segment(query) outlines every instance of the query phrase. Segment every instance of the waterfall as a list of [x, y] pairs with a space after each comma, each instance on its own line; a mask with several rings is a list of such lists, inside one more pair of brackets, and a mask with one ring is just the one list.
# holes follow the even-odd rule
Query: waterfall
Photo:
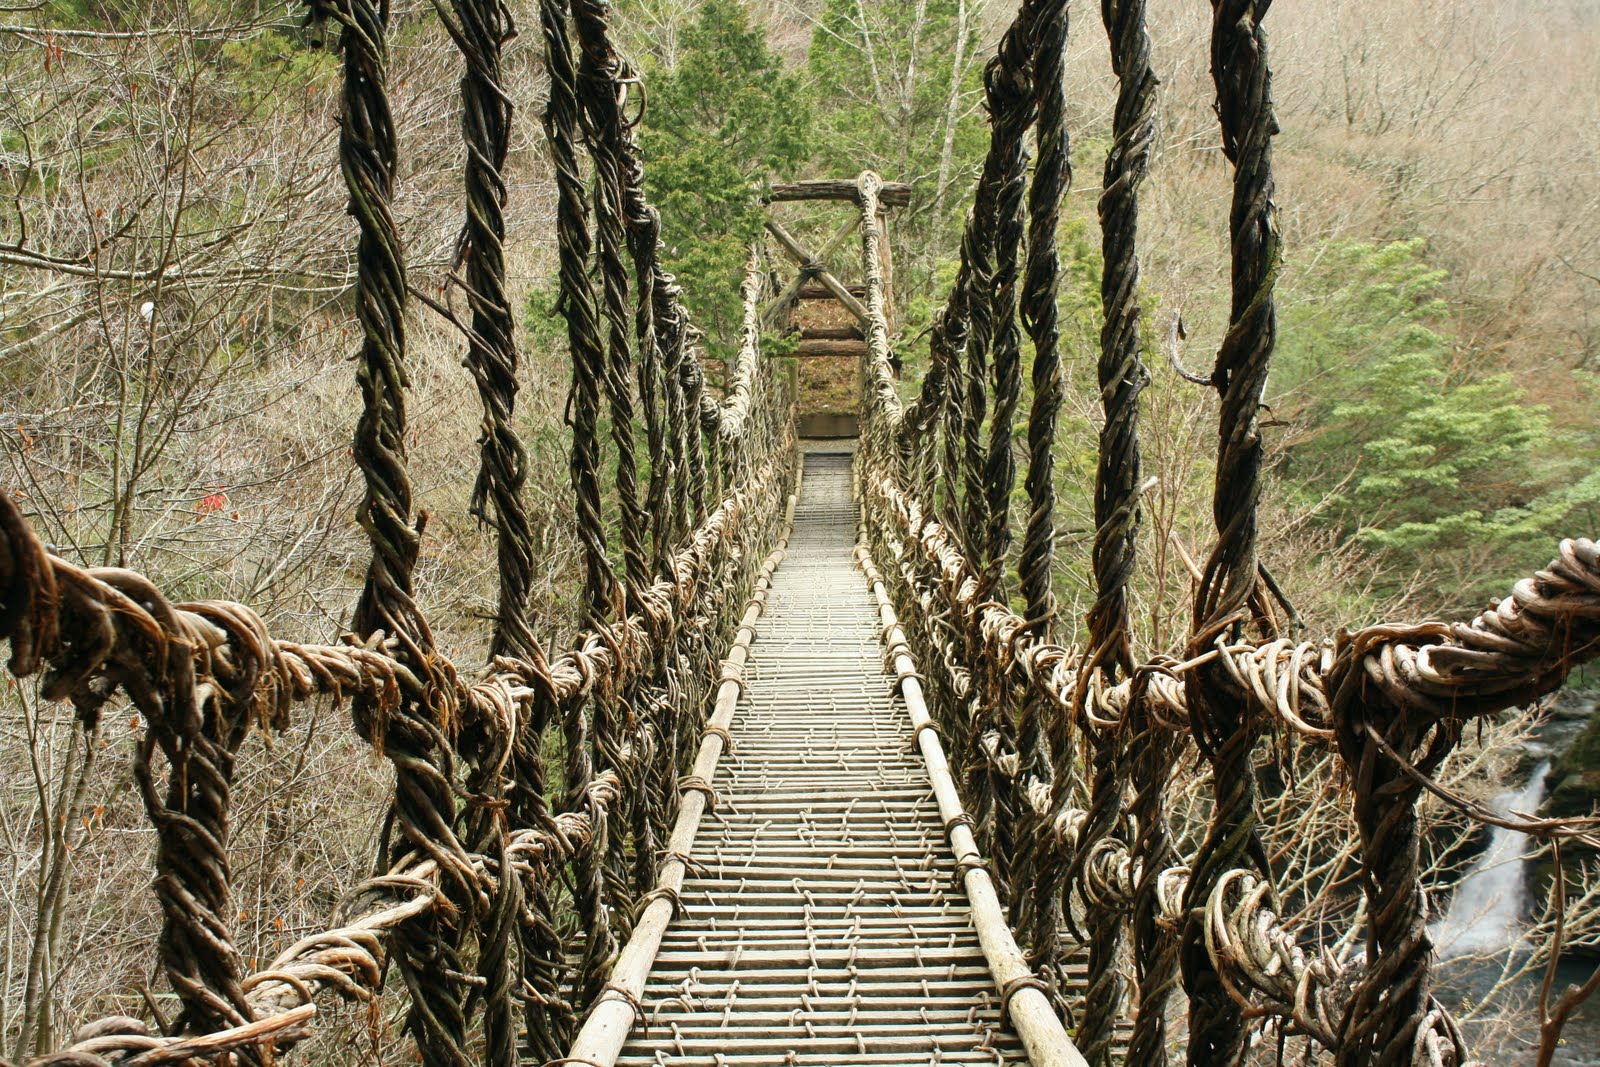
[[[1509, 948], [1521, 938], [1521, 922], [1525, 911], [1524, 856], [1527, 836], [1517, 831], [1494, 826], [1489, 845], [1456, 888], [1444, 918], [1430, 929], [1430, 935], [1441, 957], [1469, 954], [1493, 954]], [[1550, 762], [1542, 761], [1524, 786], [1498, 795], [1489, 805], [1497, 814], [1508, 815], [1515, 811], [1532, 814], [1543, 799]]]

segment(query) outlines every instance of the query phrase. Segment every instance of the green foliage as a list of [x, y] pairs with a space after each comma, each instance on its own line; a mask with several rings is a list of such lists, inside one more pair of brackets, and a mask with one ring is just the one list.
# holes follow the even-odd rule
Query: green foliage
[[[1550, 555], [1553, 524], [1596, 498], [1595, 485], [1569, 481], [1561, 463], [1552, 460], [1553, 429], [1546, 409], [1531, 405], [1510, 375], [1481, 373], [1477, 360], [1451, 337], [1439, 291], [1447, 275], [1426, 262], [1421, 240], [1379, 244], [1337, 241], [1318, 249], [1310, 267], [1284, 288], [1272, 404], [1304, 429], [1287, 449], [1286, 472], [1299, 505], [1317, 509], [1338, 534], [1378, 549], [1402, 570], [1424, 575], [1440, 599], [1475, 598]], [[1487, 573], [1447, 572], [1457, 561], [1487, 564]]]
[[[153, 25], [170, 24], [179, 21], [177, 5], [126, 0], [46, 0], [36, 8], [44, 24], [53, 26], [136, 31], [149, 29]], [[256, 0], [191, 0], [183, 9], [190, 24], [195, 26], [235, 24], [273, 14], [273, 5]]]
[[661, 213], [669, 267], [682, 281], [686, 301], [700, 326], [716, 335], [731, 337], [739, 321], [739, 281], [750, 243], [761, 233], [763, 217], [758, 188], [769, 179], [791, 177], [809, 151], [810, 108], [801, 78], [785, 72], [739, 0], [707, 0], [693, 26], [684, 32], [678, 67], [653, 77], [643, 133], [648, 192]]
[[814, 158], [819, 169], [834, 177], [852, 177], [864, 169], [876, 170], [886, 179], [912, 183], [912, 204], [894, 213], [901, 295], [910, 298], [931, 287], [938, 253], [948, 254], [960, 232], [970, 186], [983, 157], [987, 136], [981, 104], [981, 50], [977, 43], [975, 6], [960, 0], [930, 0], [916, 4], [895, 0], [826, 0], [809, 48], [808, 65], [818, 99], [827, 102], [819, 111]]
[[218, 68], [253, 101], [287, 88], [306, 93], [338, 91], [338, 61], [332, 50], [309, 48], [286, 33], [275, 29], [228, 41], [221, 45]]
[[559, 312], [560, 290], [559, 277], [552, 276], [532, 288], [528, 295], [522, 325], [524, 333], [520, 343], [522, 348], [540, 359], [553, 352], [566, 354], [568, 342], [566, 322]]

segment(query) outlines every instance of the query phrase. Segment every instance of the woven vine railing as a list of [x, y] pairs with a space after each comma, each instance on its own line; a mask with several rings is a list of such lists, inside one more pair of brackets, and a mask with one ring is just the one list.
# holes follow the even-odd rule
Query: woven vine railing
[[[1451, 624], [1372, 626], [1319, 643], [1282, 638], [1256, 552], [1263, 451], [1258, 417], [1275, 335], [1273, 288], [1280, 256], [1271, 171], [1273, 116], [1261, 0], [1215, 0], [1211, 55], [1224, 153], [1233, 166], [1231, 320], [1209, 380], [1221, 399], [1214, 500], [1216, 539], [1199, 577], [1184, 660], [1137, 657], [1128, 605], [1140, 524], [1139, 395], [1147, 380], [1139, 340], [1138, 193], [1150, 160], [1155, 86], [1143, 3], [1126, 0], [1101, 7], [1119, 90], [1099, 206], [1104, 264], [1098, 377], [1103, 410], [1094, 506], [1093, 599], [1082, 647], [1061, 645], [1051, 587], [1055, 535], [1052, 454], [1061, 397], [1055, 232], [1069, 179], [1061, 81], [1067, 6], [1059, 0], [1025, 0], [984, 73], [991, 139], [960, 249], [959, 273], [930, 331], [928, 371], [909, 404], [898, 396], [873, 268], [877, 176], [860, 178], [870, 346], [858, 471], [873, 552], [927, 666], [926, 688], [1018, 931], [1049, 978], [1076, 936], [1088, 943], [1089, 965], [1075, 1039], [1091, 1065], [1110, 1065], [1118, 1017], [1134, 1013], [1125, 1063], [1167, 1063], [1172, 996], [1186, 994], [1189, 1064], [1241, 1063], [1253, 1031], [1309, 1036], [1341, 1065], [1463, 1064], [1468, 1052], [1448, 1011], [1430, 995], [1432, 960], [1419, 862], [1418, 798], [1471, 721], [1552, 693], [1575, 665], [1600, 655], [1600, 546], [1586, 538], [1563, 542], [1557, 559], [1472, 620]], [[1261, 842], [1257, 771], [1276, 756], [1257, 742], [1269, 729], [1333, 752], [1345, 770], [1365, 903], [1355, 936], [1289, 927], [1278, 916], [1274, 872]], [[1188, 749], [1211, 770], [1210, 824], [1190, 855], [1181, 855], [1168, 822], [1168, 776]], [[1026, 438], [1021, 546], [1011, 547], [1018, 437]], [[1031, 404], [1019, 428], [1023, 332], [1032, 341]], [[1330, 951], [1350, 939], [1366, 950], [1351, 956]], [[1125, 959], [1131, 962], [1135, 997], [1123, 988]]]
[[[743, 599], [769, 572], [793, 478], [793, 400], [759, 351], [768, 269], [752, 249], [737, 358], [720, 400], [704, 386], [694, 330], [660, 257], [660, 219], [644, 195], [636, 75], [615, 49], [606, 0], [540, 0], [539, 17], [550, 89], [543, 118], [557, 190], [556, 253], [572, 369], [570, 474], [582, 560], [583, 631], [562, 651], [541, 647], [528, 620], [534, 530], [523, 500], [527, 456], [515, 430], [519, 361], [506, 278], [505, 166], [514, 116], [500, 78], [512, 15], [501, 0], [440, 0], [438, 13], [462, 56], [465, 221], [452, 280], [469, 313], [412, 292], [392, 206], [398, 153], [386, 89], [388, 8], [371, 0], [309, 0], [309, 20], [330, 33], [344, 64], [340, 162], [357, 228], [360, 414], [353, 452], [367, 489], [358, 515], [373, 553], [349, 632], [333, 645], [285, 641], [240, 603], [174, 604], [138, 573], [78, 566], [46, 550], [11, 497], [0, 494], [0, 625], [16, 677], [39, 676], [43, 696], [71, 702], [85, 728], [124, 699], [141, 712], [135, 777], [157, 840], [158, 959], [183, 1010], [164, 1033], [121, 1015], [90, 1023], [38, 1064], [54, 1067], [268, 1060], [306, 1037], [324, 997], [375, 1002], [391, 969], [408, 995], [407, 1029], [427, 1065], [561, 1061], [582, 1013], [634, 995], [608, 981], [634, 916], [658, 902], [658, 870], [690, 861], [664, 848], [679, 796], [711, 790], [691, 769], [707, 726], [708, 696], [739, 673], [716, 657], [761, 599]], [[1472, 620], [1370, 627], [1318, 642], [1283, 637], [1257, 554], [1263, 454], [1259, 411], [1275, 339], [1274, 284], [1280, 255], [1272, 180], [1273, 113], [1262, 0], [1213, 0], [1212, 56], [1222, 147], [1233, 168], [1231, 318], [1209, 380], [1220, 398], [1212, 547], [1200, 571], [1183, 658], [1140, 654], [1129, 611], [1141, 518], [1138, 197], [1150, 160], [1156, 82], [1141, 0], [1110, 0], [1101, 7], [1119, 90], [1099, 205], [1104, 259], [1092, 601], [1081, 645], [1068, 645], [1051, 586], [1056, 571], [1053, 448], [1063, 398], [1055, 236], [1070, 175], [1063, 78], [1065, 0], [1024, 0], [984, 74], [991, 137], [959, 249], [957, 277], [930, 331], [928, 373], [909, 404], [899, 397], [885, 303], [879, 177], [858, 178], [867, 355], [857, 471], [867, 542], [927, 674], [922, 684], [1010, 919], [1042, 981], [1059, 984], [1073, 941], [1087, 943], [1089, 980], [1073, 1023], [1079, 1048], [1095, 1067], [1111, 1063], [1118, 1018], [1133, 1012], [1125, 1063], [1165, 1064], [1182, 991], [1190, 1064], [1237, 1064], [1262, 1026], [1309, 1038], [1342, 1066], [1465, 1063], [1461, 1032], [1433, 994], [1416, 805], [1469, 723], [1555, 691], [1574, 666], [1600, 655], [1600, 544], [1580, 538]], [[228, 843], [235, 762], [253, 733], [284, 730], [298, 706], [315, 698], [349, 703], [354, 730], [394, 765], [394, 792], [374, 876], [352, 890], [332, 923], [249, 974], [232, 940]], [[496, 532], [499, 589], [489, 663], [467, 674], [439, 653], [415, 595], [424, 519], [414, 508], [406, 453], [407, 325], [415, 297], [460, 326], [483, 413], [472, 513]], [[1261, 742], [1270, 730], [1342, 767], [1364, 898], [1350, 931], [1298, 928], [1282, 915], [1257, 776], [1282, 755]], [[1168, 826], [1170, 769], [1185, 757], [1210, 769], [1209, 824], [1190, 842]], [[562, 793], [553, 797], [540, 739], [559, 731]], [[1575, 835], [1588, 827], [1545, 823], [1540, 832]]]
[[[793, 476], [791, 399], [747, 336], [723, 400], [705, 390], [692, 327], [658, 253], [659, 220], [643, 195], [640, 155], [627, 114], [635, 80], [612, 47], [606, 3], [540, 7], [551, 90], [544, 120], [557, 177], [561, 302], [573, 359], [571, 473], [583, 553], [586, 628], [564, 652], [548, 652], [533, 638], [528, 612], [534, 536], [522, 498], [527, 456], [515, 430], [518, 359], [505, 276], [505, 165], [513, 115], [499, 75], [512, 17], [501, 0], [454, 0], [437, 11], [461, 53], [466, 216], [453, 281], [471, 312], [460, 325], [484, 411], [473, 513], [497, 532], [500, 589], [489, 663], [468, 677], [440, 653], [415, 599], [414, 571], [423, 547], [423, 517], [414, 512], [406, 454], [406, 324], [412, 295], [392, 209], [397, 153], [386, 87], [388, 7], [368, 0], [313, 0], [308, 18], [328, 32], [344, 62], [340, 162], [358, 231], [358, 376], [363, 404], [353, 451], [367, 488], [359, 514], [373, 553], [350, 633], [335, 645], [300, 644], [271, 635], [250, 608], [231, 603], [172, 604], [148, 579], [124, 570], [79, 567], [45, 550], [9, 496], [0, 496], [0, 634], [10, 641], [13, 675], [43, 674], [43, 695], [72, 703], [87, 729], [113, 700], [130, 700], [148, 724], [135, 752], [136, 777], [158, 841], [154, 890], [164, 914], [158, 956], [183, 1010], [165, 1034], [126, 1016], [96, 1021], [35, 1064], [194, 1063], [228, 1054], [261, 1063], [304, 1038], [322, 996], [372, 1002], [392, 969], [409, 995], [407, 1027], [425, 1063], [460, 1066], [559, 1057], [582, 1010], [599, 995], [635, 907], [656, 881], [657, 852], [680, 790], [701, 788], [688, 773], [722, 669], [718, 661], [779, 522]], [[376, 875], [351, 891], [330, 929], [304, 938], [251, 974], [232, 943], [228, 839], [233, 766], [250, 733], [284, 730], [298, 704], [317, 698], [349, 703], [355, 730], [393, 764], [395, 785]], [[552, 726], [564, 734], [564, 792], [554, 804], [539, 742]], [[760, 304], [765, 272], [751, 268], [747, 314]], [[582, 922], [562, 921], [564, 885]], [[609, 530], [621, 534], [620, 568], [606, 543]], [[640, 443], [649, 473], [640, 486]]]

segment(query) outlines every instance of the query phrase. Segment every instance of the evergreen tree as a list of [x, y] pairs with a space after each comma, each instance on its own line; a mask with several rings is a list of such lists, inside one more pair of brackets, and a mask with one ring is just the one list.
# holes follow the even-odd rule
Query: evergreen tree
[[810, 108], [802, 79], [786, 72], [739, 0], [706, 0], [695, 23], [684, 32], [677, 67], [652, 77], [643, 133], [648, 193], [662, 214], [668, 264], [684, 285], [685, 299], [698, 324], [714, 336], [731, 336], [739, 321], [739, 280], [749, 244], [761, 233], [763, 217], [759, 188], [770, 179], [791, 177], [809, 152]]
[[1430, 577], [1439, 599], [1472, 601], [1547, 558], [1554, 548], [1554, 525], [1593, 501], [1594, 491], [1552, 456], [1553, 432], [1547, 410], [1529, 403], [1510, 375], [1483, 373], [1482, 361], [1451, 338], [1439, 292], [1447, 275], [1427, 264], [1421, 240], [1377, 245], [1354, 241], [1334, 242], [1317, 251], [1311, 268], [1284, 291], [1277, 368], [1271, 389], [1275, 408], [1294, 417], [1302, 432], [1289, 444], [1285, 468], [1294, 492], [1306, 506], [1318, 506], [1340, 533], [1381, 549], [1399, 566]]

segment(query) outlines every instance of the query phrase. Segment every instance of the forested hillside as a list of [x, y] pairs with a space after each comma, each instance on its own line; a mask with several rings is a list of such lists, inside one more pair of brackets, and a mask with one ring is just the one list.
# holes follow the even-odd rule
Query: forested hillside
[[[1585, 58], [1600, 39], [1595, 11], [1574, 3], [1465, 5], [1441, 2], [1284, 12], [1275, 28], [1281, 210], [1286, 250], [1279, 284], [1285, 327], [1270, 389], [1285, 547], [1316, 538], [1371, 576], [1369, 610], [1406, 597], [1421, 612], [1473, 603], [1543, 557], [1554, 532], [1595, 521], [1600, 489], [1592, 469], [1600, 231], [1593, 174], [1597, 76]], [[727, 196], [767, 177], [848, 173], [865, 166], [914, 184], [913, 205], [897, 216], [898, 295], [910, 316], [906, 357], [916, 365], [915, 335], [953, 266], [953, 245], [984, 138], [980, 75], [1003, 11], [993, 5], [936, 2], [866, 6], [841, 0], [812, 11], [749, 12], [769, 24], [769, 55], [733, 30], [740, 16], [720, 4], [649, 7], [633, 24], [644, 68], [666, 94], [644, 117], [658, 198], [695, 238], [673, 251], [685, 277], [732, 276], [761, 220], [752, 199]], [[1198, 62], [1210, 24], [1203, 7], [1156, 3], [1150, 16], [1158, 67], [1165, 81], [1143, 241], [1151, 363], [1167, 376], [1174, 323], [1182, 318], [1183, 360], [1202, 370], [1222, 328], [1226, 196], [1211, 114], [1209, 72]], [[1070, 46], [1069, 95], [1075, 177], [1066, 237], [1075, 254], [1075, 349], [1086, 356], [1096, 348], [1099, 280], [1093, 226], [1113, 94], [1098, 26], [1084, 16]], [[1170, 397], [1173, 436], [1200, 411], [1202, 394], [1160, 377]], [[1079, 471], [1070, 498], [1089, 501], [1091, 469]], [[1164, 471], [1165, 493], [1205, 472]], [[1195, 515], [1175, 503], [1169, 519], [1196, 534]], [[759, 83], [760, 110], [739, 111]], [[727, 324], [727, 303], [701, 318]], [[1074, 362], [1087, 384], [1091, 360]]]
[[[366, 566], [349, 445], [356, 414], [353, 227], [337, 162], [339, 65], [301, 4], [240, 0], [50, 0], [0, 17], [0, 481], [55, 550], [80, 564], [137, 568], [176, 599], [239, 599], [289, 638], [330, 641], [347, 626]], [[1270, 471], [1262, 557], [1305, 634], [1383, 619], [1462, 614], [1550, 559], [1557, 539], [1600, 530], [1600, 6], [1589, 0], [1280, 0], [1269, 21], [1278, 118], [1279, 342], [1268, 390]], [[957, 245], [986, 143], [982, 72], [1013, 9], [1001, 0], [620, 0], [614, 13], [641, 82], [633, 107], [670, 267], [684, 286], [713, 383], [737, 342], [740, 270], [764, 220], [761, 191], [773, 181], [875, 172], [912, 186], [911, 203], [891, 216], [904, 392], [912, 396], [927, 367], [926, 329], [955, 272]], [[142, 723], [119, 705], [86, 730], [67, 708], [8, 678], [0, 721], [0, 1058], [24, 1063], [95, 1013], [168, 1011], [149, 951], [158, 921], [132, 757]], [[1141, 654], [1180, 653], [1189, 631], [1190, 560], [1205, 558], [1217, 393], [1204, 384], [1228, 322], [1228, 185], [1207, 65], [1208, 5], [1150, 0], [1150, 27], [1161, 91], [1142, 226], [1146, 475], [1136, 606]], [[426, 525], [418, 594], [444, 651], [463, 664], [483, 661], [495, 599], [494, 538], [473, 505], [479, 401], [463, 358], [459, 241], [463, 220], [458, 56], [432, 3], [395, 0], [389, 72], [401, 165], [395, 197], [411, 285], [411, 459]], [[257, 964], [312, 928], [372, 865], [391, 771], [325, 706], [241, 762], [233, 841], [238, 943]], [[523, 358], [516, 420], [528, 448], [527, 502], [539, 542], [533, 630], [554, 649], [571, 639], [581, 584], [566, 451], [570, 365], [556, 302], [555, 185], [539, 120], [547, 93], [537, 4], [513, 0], [507, 84], [517, 116], [507, 173], [507, 252]], [[1058, 239], [1067, 261], [1060, 300], [1068, 387], [1056, 462], [1060, 501], [1056, 580], [1063, 619], [1081, 620], [1090, 604], [1101, 277], [1097, 208], [1116, 92], [1097, 5], [1075, 6], [1066, 72], [1073, 181]], [[403, 1057], [402, 1006], [387, 1003], [318, 1041], [304, 1062], [390, 1063]], [[1494, 726], [1447, 772], [1454, 787], [1487, 796], [1512, 767], [1519, 720]], [[1439, 893], [1459, 877], [1466, 823], [1437, 808]], [[795, 231], [820, 246], [839, 221], [820, 211]], [[1600, 941], [1593, 914], [1567, 939]]]

